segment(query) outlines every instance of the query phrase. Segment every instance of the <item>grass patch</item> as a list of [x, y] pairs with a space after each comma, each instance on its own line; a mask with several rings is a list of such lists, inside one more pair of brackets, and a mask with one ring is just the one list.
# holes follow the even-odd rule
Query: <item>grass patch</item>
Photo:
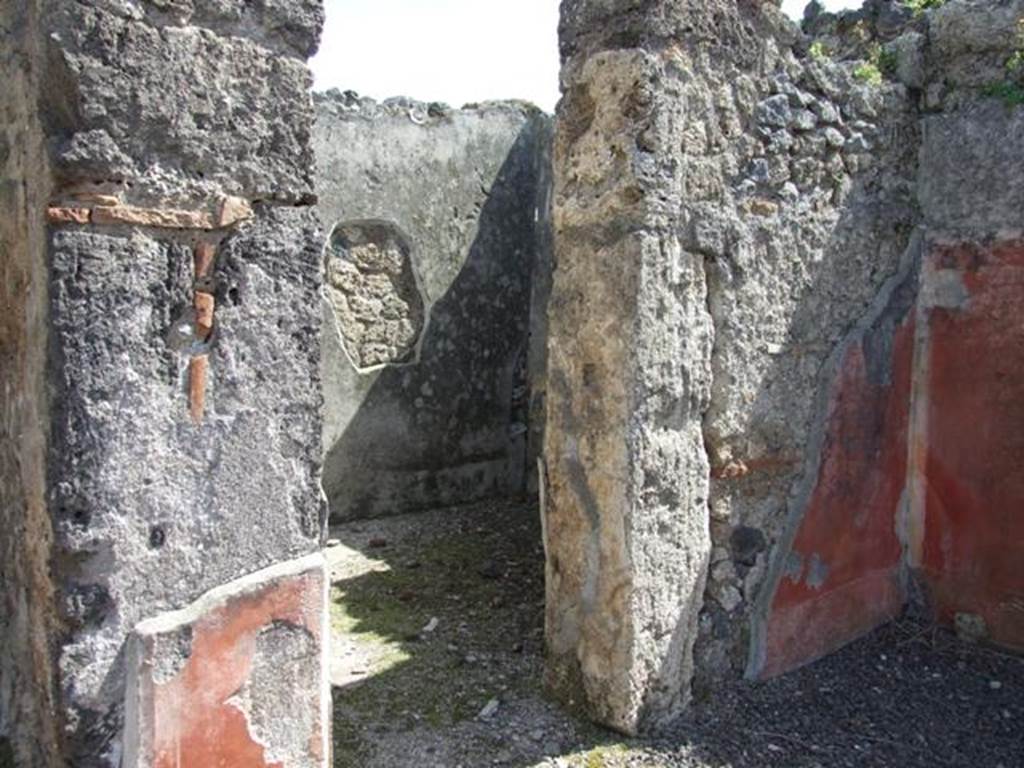
[[[537, 551], [540, 545], [539, 526], [523, 526], [522, 516], [514, 526], [504, 520], [494, 521], [494, 528], [479, 525], [443, 536], [392, 542], [372, 556], [389, 562], [389, 569], [365, 572], [336, 584], [331, 595], [331, 622], [334, 631], [359, 647], [369, 661], [365, 678], [334, 690], [336, 766], [366, 764], [365, 751], [375, 738], [370, 729], [384, 723], [394, 731], [426, 726], [438, 730], [475, 717], [491, 698], [502, 701], [539, 692], [541, 670], [524, 669], [526, 655], [512, 652], [517, 639], [530, 637], [541, 616], [543, 557]], [[422, 629], [437, 617], [437, 629], [427, 634]]]
[[332, 768], [361, 768], [366, 762], [369, 756], [368, 746], [361, 736], [361, 729], [356, 721], [347, 716], [336, 707], [334, 713], [332, 728], [332, 735], [333, 753]]
[[1002, 100], [1006, 106], [1012, 108], [1024, 105], [1024, 86], [1019, 83], [1010, 81], [1001, 82], [990, 84], [984, 88], [982, 92], [985, 96]]
[[894, 51], [888, 50], [879, 45], [875, 44], [869, 50], [867, 59], [859, 64], [855, 68], [852, 73], [854, 78], [859, 81], [874, 86], [880, 86], [885, 78], [895, 76], [899, 59]]
[[853, 71], [853, 77], [860, 82], [873, 86], [880, 86], [883, 81], [883, 73], [876, 63], [869, 61], [864, 61], [857, 65]]
[[580, 768], [614, 768], [623, 765], [623, 760], [629, 756], [630, 749], [624, 744], [617, 743], [613, 744], [605, 744], [594, 747], [582, 755], [579, 764]]
[[982, 90], [983, 95], [1002, 100], [1007, 107], [1011, 108], [1024, 105], [1024, 17], [1017, 22], [1017, 44], [1015, 50], [1005, 63], [1006, 79], [1001, 82], [991, 83]]
[[926, 11], [940, 7], [945, 4], [946, 0], [903, 0], [903, 5], [912, 10], [915, 16], [922, 16]]
[[816, 41], [811, 44], [808, 50], [810, 56], [812, 60], [821, 62], [830, 60], [831, 56], [831, 53], [826, 45], [821, 41]]

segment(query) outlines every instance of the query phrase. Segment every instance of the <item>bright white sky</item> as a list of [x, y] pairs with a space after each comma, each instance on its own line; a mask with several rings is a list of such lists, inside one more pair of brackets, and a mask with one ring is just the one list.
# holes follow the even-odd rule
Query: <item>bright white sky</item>
[[[317, 90], [353, 90], [376, 99], [402, 95], [425, 101], [441, 101], [457, 107], [469, 102], [508, 98], [525, 99], [550, 112], [558, 99], [558, 59], [557, 42], [558, 0], [326, 0], [326, 23], [319, 53], [311, 62]], [[784, 0], [784, 9], [798, 19], [808, 0]], [[830, 10], [861, 5], [861, 0], [824, 0]]]

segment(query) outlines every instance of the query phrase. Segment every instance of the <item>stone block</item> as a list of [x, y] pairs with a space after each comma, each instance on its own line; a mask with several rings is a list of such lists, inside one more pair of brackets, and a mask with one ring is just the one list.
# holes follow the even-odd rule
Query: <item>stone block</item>
[[[1006, 172], [1018, 165], [1024, 153], [1024, 109], [1008, 109], [999, 99], [989, 99], [955, 112], [925, 116], [922, 121], [921, 167], [917, 176], [917, 192], [927, 223], [936, 231], [962, 230], [984, 233], [1021, 229], [1024, 225], [1024, 175]], [[993, 179], [999, 179], [997, 188], [993, 188]]]
[[[569, 67], [571, 81], [558, 110], [555, 144], [555, 265], [549, 309], [547, 420], [545, 442], [544, 525], [547, 560], [546, 634], [549, 684], [559, 698], [578, 706], [604, 725], [629, 733], [675, 715], [689, 701], [693, 648], [710, 555], [707, 504], [710, 469], [700, 428], [710, 382], [711, 331], [703, 257], [684, 249], [678, 239], [678, 191], [684, 167], [673, 140], [682, 124], [679, 105], [671, 95], [679, 84], [658, 58], [640, 50], [600, 51]], [[640, 153], [640, 146], [663, 147], [664, 155]]]

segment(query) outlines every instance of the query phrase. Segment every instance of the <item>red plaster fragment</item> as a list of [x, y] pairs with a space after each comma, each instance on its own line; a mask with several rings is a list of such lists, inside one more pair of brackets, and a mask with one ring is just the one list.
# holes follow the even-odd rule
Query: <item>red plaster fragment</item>
[[[142, 661], [142, 679], [138, 706], [141, 747], [138, 764], [144, 768], [285, 768], [281, 762], [267, 760], [264, 746], [253, 738], [244, 713], [231, 700], [247, 682], [253, 667], [257, 636], [264, 629], [283, 622], [306, 629], [318, 645], [323, 642], [322, 609], [323, 571], [317, 570], [280, 577], [253, 591], [218, 602], [191, 624], [189, 655], [183, 667], [170, 679], [159, 681], [152, 676], [156, 657], [154, 635], [148, 636]], [[323, 765], [325, 757], [320, 741], [327, 724], [320, 722], [321, 704], [318, 697], [308, 703], [317, 718], [308, 749], [314, 764]]]

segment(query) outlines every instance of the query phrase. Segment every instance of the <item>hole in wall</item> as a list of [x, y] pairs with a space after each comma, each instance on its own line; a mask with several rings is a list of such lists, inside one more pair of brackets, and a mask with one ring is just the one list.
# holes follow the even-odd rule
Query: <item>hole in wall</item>
[[395, 225], [382, 221], [340, 222], [334, 229], [329, 240], [325, 260], [325, 292], [346, 351], [357, 370], [368, 370], [380, 366], [414, 361], [425, 322], [425, 308], [408, 241]]

